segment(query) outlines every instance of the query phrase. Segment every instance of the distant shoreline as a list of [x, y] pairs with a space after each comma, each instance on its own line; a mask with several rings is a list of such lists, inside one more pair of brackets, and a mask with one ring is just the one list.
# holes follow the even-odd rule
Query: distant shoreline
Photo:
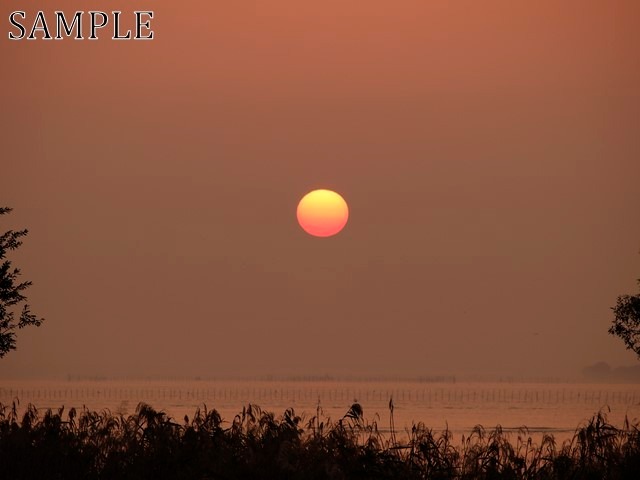
[[20, 377], [14, 376], [0, 377], [0, 382], [24, 381], [33, 382], [182, 382], [297, 382], [301, 383], [310, 382], [395, 383], [454, 384], [458, 383], [499, 384], [634, 384], [640, 383], [640, 377], [636, 377], [635, 370], [633, 375], [588, 375], [569, 377], [545, 377], [469, 376], [447, 375], [415, 376], [393, 376], [389, 375], [373, 376], [333, 375], [241, 375], [207, 376], [142, 376], [74, 375], [43, 377]]

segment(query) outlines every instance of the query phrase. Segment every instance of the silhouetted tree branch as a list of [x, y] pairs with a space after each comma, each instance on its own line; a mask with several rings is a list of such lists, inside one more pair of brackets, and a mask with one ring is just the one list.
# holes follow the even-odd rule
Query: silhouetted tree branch
[[[624, 342], [627, 349], [633, 350], [640, 359], [640, 294], [635, 296], [627, 295], [619, 296], [615, 307], [612, 307], [615, 316], [613, 323], [608, 332], [621, 338]], [[638, 279], [638, 284], [640, 287], [640, 279]]]
[[[31, 285], [31, 281], [17, 282], [21, 271], [17, 268], [12, 268], [10, 260], [6, 260], [7, 252], [19, 248], [22, 243], [21, 239], [27, 235], [28, 229], [17, 231], [9, 230], [0, 236], [0, 283], [0, 358], [4, 357], [9, 351], [16, 349], [16, 337], [15, 328], [20, 329], [31, 325], [40, 326], [44, 319], [38, 317], [31, 313], [29, 305], [25, 303], [27, 299], [23, 292]], [[9, 213], [13, 209], [6, 207], [0, 207], [0, 216]], [[19, 317], [15, 316], [16, 310], [20, 312]], [[24, 303], [21, 310], [19, 308], [20, 303]]]

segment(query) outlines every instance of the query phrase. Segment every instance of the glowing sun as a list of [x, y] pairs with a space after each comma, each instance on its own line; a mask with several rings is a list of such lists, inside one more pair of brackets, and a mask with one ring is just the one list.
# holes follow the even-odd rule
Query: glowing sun
[[297, 218], [300, 225], [305, 231], [311, 235], [321, 237], [328, 237], [339, 233], [344, 227], [348, 220], [349, 212], [347, 204], [343, 197], [334, 191], [322, 189], [312, 191], [304, 196], [300, 201], [297, 208]]

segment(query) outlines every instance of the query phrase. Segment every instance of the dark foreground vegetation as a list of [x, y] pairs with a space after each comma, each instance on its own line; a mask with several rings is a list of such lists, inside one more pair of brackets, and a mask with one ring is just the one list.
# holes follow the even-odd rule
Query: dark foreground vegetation
[[306, 421], [288, 408], [280, 418], [251, 404], [229, 423], [224, 423], [216, 410], [198, 409], [192, 418], [179, 423], [146, 404], [139, 404], [134, 414], [126, 416], [88, 410], [48, 411], [41, 414], [30, 404], [20, 419], [15, 404], [8, 406], [0, 405], [0, 479], [62, 479], [197, 479], [456, 479], [640, 479], [640, 433], [638, 424], [625, 423], [620, 429], [609, 424], [605, 414], [599, 413], [577, 430], [572, 440], [558, 446], [551, 435], [544, 435], [539, 444], [534, 444], [525, 428], [511, 442], [499, 426], [490, 432], [479, 426], [468, 435], [454, 441], [450, 432], [435, 433], [419, 422], [399, 442], [394, 431], [386, 436], [379, 432], [376, 423], [364, 421], [360, 405], [354, 404], [343, 418], [333, 422], [323, 417], [319, 407], [316, 416]]

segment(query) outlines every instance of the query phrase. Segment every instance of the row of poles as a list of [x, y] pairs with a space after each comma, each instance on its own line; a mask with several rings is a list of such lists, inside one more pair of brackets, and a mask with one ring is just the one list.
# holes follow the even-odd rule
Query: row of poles
[[293, 402], [353, 401], [368, 402], [374, 401], [387, 402], [393, 397], [395, 402], [450, 403], [530, 403], [561, 404], [568, 403], [637, 405], [640, 401], [640, 391], [566, 390], [490, 389], [413, 389], [379, 390], [341, 388], [333, 389], [289, 389], [251, 388], [229, 389], [179, 389], [163, 388], [149, 389], [125, 388], [13, 389], [0, 387], [0, 402], [10, 402], [17, 398], [21, 401], [33, 402], [39, 400], [102, 400], [161, 401], [172, 400], [218, 401], [241, 400], [245, 403], [252, 402], [274, 401]]

